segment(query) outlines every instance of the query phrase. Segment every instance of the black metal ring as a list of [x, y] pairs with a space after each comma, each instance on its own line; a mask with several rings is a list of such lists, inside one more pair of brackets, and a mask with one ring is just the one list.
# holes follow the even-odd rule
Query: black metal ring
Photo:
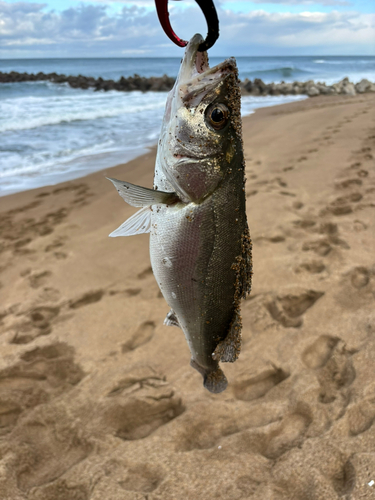
[[213, 0], [196, 0], [202, 11], [205, 17], [207, 23], [208, 31], [206, 38], [199, 46], [198, 51], [202, 52], [207, 50], [211, 48], [219, 37], [219, 22], [217, 12], [213, 2]]

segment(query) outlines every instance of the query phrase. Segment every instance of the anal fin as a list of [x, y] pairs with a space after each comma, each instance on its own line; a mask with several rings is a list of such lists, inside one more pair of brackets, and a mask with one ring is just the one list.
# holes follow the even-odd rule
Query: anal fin
[[171, 309], [168, 314], [167, 314], [163, 324], [167, 326], [175, 326], [181, 328], [177, 317], [176, 314], [173, 309]]

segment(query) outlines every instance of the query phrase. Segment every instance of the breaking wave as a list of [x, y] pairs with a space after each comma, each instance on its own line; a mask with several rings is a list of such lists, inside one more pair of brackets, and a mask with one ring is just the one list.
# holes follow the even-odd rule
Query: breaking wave
[[288, 80], [297, 78], [302, 75], [306, 75], [311, 72], [297, 67], [289, 66], [284, 67], [279, 67], [277, 68], [246, 72], [246, 77], [250, 79], [257, 78], [263, 79], [266, 83], [275, 82], [282, 80]]
[[114, 91], [106, 93], [95, 93], [91, 91], [84, 91], [76, 95], [58, 96], [46, 99], [45, 97], [32, 96], [22, 97], [0, 101], [0, 116], [4, 117], [0, 121], [0, 132], [27, 130], [52, 125], [67, 124], [78, 121], [84, 121], [130, 115], [164, 109], [166, 93], [148, 93], [146, 98], [141, 92], [121, 93]]

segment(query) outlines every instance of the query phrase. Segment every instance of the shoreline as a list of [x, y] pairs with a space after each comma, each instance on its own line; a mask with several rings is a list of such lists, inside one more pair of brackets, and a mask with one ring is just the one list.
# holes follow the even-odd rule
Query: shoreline
[[[119, 164], [124, 164], [143, 155], [157, 144], [158, 134], [154, 134], [156, 138], [148, 141], [132, 150], [128, 149], [112, 152], [102, 152], [87, 156], [83, 156], [62, 164], [64, 170], [47, 174], [41, 173], [41, 178], [46, 181], [50, 180], [51, 184], [42, 184], [45, 186], [55, 186], [61, 183], [71, 180], [84, 178], [92, 173], [99, 172]], [[295, 97], [287, 96], [273, 96], [255, 97], [254, 99], [264, 100], [266, 102], [261, 102], [259, 108], [256, 102], [246, 103], [246, 95], [243, 98], [243, 119], [261, 109], [269, 107], [275, 107], [282, 106], [289, 103], [291, 99], [299, 101], [299, 99], [307, 99], [307, 96], [299, 96]], [[0, 199], [5, 196], [38, 188], [44, 186], [35, 186], [19, 190], [17, 188], [0, 191]], [[26, 177], [25, 184], [32, 184], [37, 178], [35, 173], [33, 177]], [[268, 104], [270, 99], [276, 100], [285, 98], [285, 102]], [[70, 163], [74, 167], [70, 170], [65, 170]]]
[[[50, 190], [59, 189], [59, 187], [65, 187], [74, 182], [79, 182], [92, 176], [107, 176], [107, 172], [114, 170], [116, 171], [129, 165], [131, 170], [133, 169], [133, 165], [139, 160], [143, 163], [143, 157], [148, 159], [150, 154], [156, 155], [157, 142], [152, 145], [146, 147], [146, 151], [139, 155], [137, 155], [128, 161], [122, 162], [90, 172], [84, 175], [61, 181], [56, 183], [15, 192], [3, 195], [0, 195], [0, 207], [1, 205], [1, 201], [7, 198], [18, 195], [21, 196], [25, 193], [34, 193], [38, 194], [45, 190]], [[300, 104], [304, 103], [307, 108], [326, 103], [335, 102], [341, 103], [343, 99], [352, 99], [354, 96], [326, 96], [314, 99], [308, 106], [307, 103], [312, 100], [307, 98], [304, 100], [285, 103], [273, 106], [263, 107], [258, 108], [253, 112], [241, 118], [244, 125], [255, 113], [259, 116], [261, 114], [267, 114], [265, 115], [276, 113], [279, 109], [279, 113], [287, 113], [291, 110], [300, 108]], [[151, 172], [153, 177], [154, 168]], [[152, 183], [149, 187], [152, 187]]]
[[238, 361], [223, 366], [230, 385], [222, 394], [212, 394], [203, 388], [201, 375], [190, 367], [190, 351], [181, 330], [162, 325], [169, 308], [162, 297], [150, 266], [148, 234], [119, 239], [107, 236], [137, 210], [123, 201], [105, 175], [152, 188], [156, 148], [130, 162], [68, 182], [9, 195], [0, 199], [0, 342], [1, 490], [6, 499], [104, 498], [170, 500], [189, 498], [265, 498], [280, 499], [303, 498], [308, 491], [312, 500], [373, 497], [370, 472], [374, 470], [375, 429], [375, 339], [374, 330], [375, 262], [375, 125], [371, 112], [375, 104], [375, 94], [356, 96], [327, 96], [260, 110], [242, 120], [246, 174], [247, 215], [253, 246], [253, 286], [250, 298], [241, 302], [242, 348]]

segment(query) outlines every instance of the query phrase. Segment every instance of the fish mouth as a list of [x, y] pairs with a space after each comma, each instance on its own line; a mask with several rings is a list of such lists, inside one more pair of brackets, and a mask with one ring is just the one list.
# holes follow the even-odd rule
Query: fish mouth
[[199, 162], [206, 160], [208, 160], [214, 156], [214, 155], [194, 156], [190, 154], [186, 154], [176, 153], [172, 155], [177, 161], [176, 163], [180, 164], [184, 163]]
[[178, 77], [178, 84], [180, 97], [184, 101], [190, 101], [199, 94], [206, 92], [216, 87], [220, 81], [229, 74], [233, 74], [237, 77], [238, 72], [236, 62], [234, 58], [229, 58], [210, 69], [209, 65], [207, 52], [198, 52], [199, 45], [204, 41], [200, 34], [196, 34], [189, 42], [187, 46]]

